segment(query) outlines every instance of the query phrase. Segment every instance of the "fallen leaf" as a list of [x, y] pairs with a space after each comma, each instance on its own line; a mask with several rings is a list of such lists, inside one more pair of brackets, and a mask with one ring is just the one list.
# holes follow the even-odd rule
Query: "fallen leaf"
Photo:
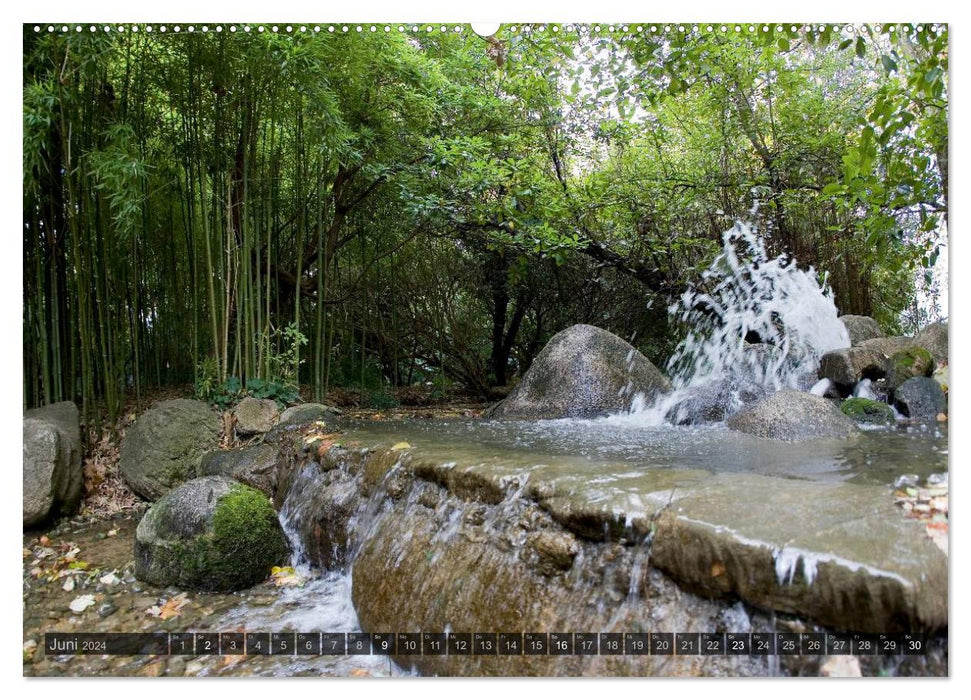
[[725, 572], [725, 566], [720, 562], [715, 562], [711, 567], [710, 573], [713, 578], [716, 578], [723, 575]]
[[50, 546], [51, 542], [51, 540], [45, 535], [41, 535], [38, 541], [41, 545], [45, 547], [46, 547]]
[[73, 612], [77, 612], [79, 613], [84, 611], [95, 604], [95, 597], [90, 594], [83, 595], [76, 598], [70, 603], [69, 607]]
[[411, 445], [407, 442], [402, 441], [395, 444], [390, 448], [393, 450], [401, 450], [410, 449]]
[[147, 610], [147, 614], [163, 620], [174, 618], [181, 614], [181, 610], [188, 602], [188, 595], [184, 592], [169, 599], [160, 605], [153, 606]]
[[280, 587], [303, 586], [306, 580], [301, 576], [291, 567], [280, 567], [276, 566], [272, 568], [271, 579], [275, 586]]
[[118, 529], [112, 529], [107, 531], [106, 536], [108, 537], [112, 537], [117, 535], [118, 533]]
[[351, 670], [350, 675], [352, 677], [371, 677], [369, 670], [358, 668]]

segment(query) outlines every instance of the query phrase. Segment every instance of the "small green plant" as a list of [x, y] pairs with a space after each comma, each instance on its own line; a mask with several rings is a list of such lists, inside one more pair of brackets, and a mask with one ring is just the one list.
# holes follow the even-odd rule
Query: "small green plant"
[[298, 378], [300, 365], [304, 362], [299, 357], [299, 347], [307, 344], [308, 340], [299, 330], [296, 324], [291, 323], [284, 329], [269, 329], [267, 332], [280, 352], [268, 354], [267, 363], [271, 378], [267, 380], [257, 377], [248, 378], [244, 385], [240, 377], [232, 376], [220, 383], [217, 363], [214, 358], [206, 358], [199, 364], [195, 386], [195, 394], [197, 398], [213, 404], [224, 410], [247, 396], [262, 399], [273, 399], [282, 408], [300, 401]]
[[218, 371], [215, 358], [211, 357], [207, 357], [200, 362], [197, 368], [196, 379], [194, 385], [194, 391], [196, 398], [204, 401], [211, 402], [216, 393], [219, 386]]
[[307, 337], [301, 333], [296, 323], [291, 323], [282, 329], [268, 328], [263, 337], [269, 336], [268, 347], [273, 346], [277, 348], [277, 352], [268, 351], [267, 364], [271, 380], [283, 384], [297, 385], [299, 380], [299, 370], [304, 361], [300, 359], [300, 347], [305, 345], [309, 342]]
[[273, 399], [282, 407], [298, 402], [301, 398], [297, 387], [293, 384], [276, 381], [266, 381], [255, 378], [247, 381], [246, 388], [246, 393], [251, 396], [261, 399]]

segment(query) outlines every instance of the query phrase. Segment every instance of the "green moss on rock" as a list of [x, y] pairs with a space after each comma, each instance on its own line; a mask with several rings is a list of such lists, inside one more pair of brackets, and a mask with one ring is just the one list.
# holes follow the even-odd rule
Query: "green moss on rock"
[[930, 352], [923, 347], [913, 346], [895, 352], [890, 358], [887, 379], [888, 388], [895, 389], [911, 378], [915, 377], [932, 376], [935, 365], [934, 360]]
[[874, 424], [891, 424], [896, 420], [892, 409], [888, 404], [864, 398], [853, 398], [847, 399], [841, 403], [840, 410], [849, 417], [859, 423]]
[[174, 584], [186, 589], [228, 591], [246, 588], [264, 580], [274, 566], [284, 562], [288, 551], [286, 539], [270, 500], [260, 491], [223, 477], [206, 477], [188, 482], [162, 499], [147, 512], [137, 531], [135, 544], [136, 574], [139, 579], [161, 586]]

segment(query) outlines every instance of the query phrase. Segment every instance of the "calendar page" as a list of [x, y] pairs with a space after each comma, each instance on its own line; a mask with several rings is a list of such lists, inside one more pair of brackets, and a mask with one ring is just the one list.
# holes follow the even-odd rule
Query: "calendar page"
[[651, 22], [643, 21], [493, 23], [417, 22], [30, 22], [23, 25], [23, 676], [348, 677], [663, 677], [948, 676], [949, 599], [948, 25], [944, 23]]

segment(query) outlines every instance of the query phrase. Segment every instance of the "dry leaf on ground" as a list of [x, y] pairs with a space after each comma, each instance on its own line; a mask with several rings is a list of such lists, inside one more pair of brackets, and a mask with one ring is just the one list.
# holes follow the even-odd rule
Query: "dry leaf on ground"
[[165, 601], [161, 604], [150, 607], [146, 612], [150, 615], [163, 620], [174, 618], [181, 614], [181, 610], [188, 602], [188, 594], [183, 592]]

